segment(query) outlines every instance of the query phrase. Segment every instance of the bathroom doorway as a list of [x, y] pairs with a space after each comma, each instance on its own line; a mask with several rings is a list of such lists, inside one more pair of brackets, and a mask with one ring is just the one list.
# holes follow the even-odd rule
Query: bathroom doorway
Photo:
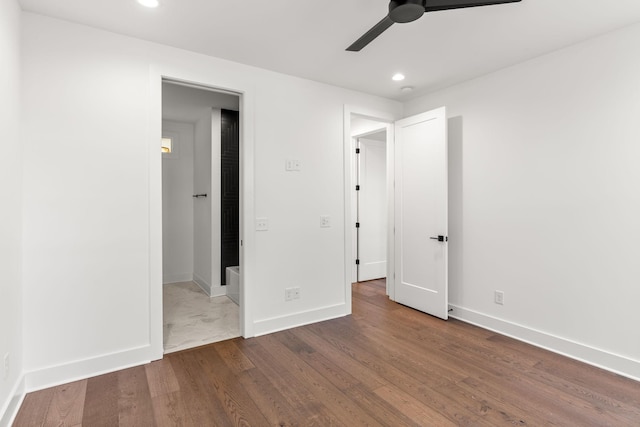
[[239, 206], [240, 196], [239, 173], [239, 109], [240, 99], [238, 95], [171, 81], [162, 81], [162, 138], [163, 286], [163, 342], [164, 354], [240, 336], [239, 261]]

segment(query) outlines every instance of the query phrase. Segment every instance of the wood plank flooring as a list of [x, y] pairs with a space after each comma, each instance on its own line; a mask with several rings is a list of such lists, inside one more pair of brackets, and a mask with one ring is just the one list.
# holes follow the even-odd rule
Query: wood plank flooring
[[353, 285], [353, 315], [247, 340], [240, 338], [166, 355], [161, 361], [28, 394], [15, 421], [15, 426], [348, 426], [548, 426], [640, 426], [640, 383], [455, 320], [445, 322], [392, 302], [385, 295], [384, 281], [372, 281]]

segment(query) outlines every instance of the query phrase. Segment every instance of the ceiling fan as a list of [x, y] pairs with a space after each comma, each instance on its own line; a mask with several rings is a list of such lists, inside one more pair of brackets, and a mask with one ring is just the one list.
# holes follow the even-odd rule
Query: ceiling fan
[[392, 0], [389, 4], [389, 14], [345, 50], [355, 52], [359, 51], [366, 46], [391, 26], [395, 23], [407, 23], [418, 19], [426, 12], [430, 12], [471, 7], [485, 6], [517, 2], [522, 0], [418, 0]]

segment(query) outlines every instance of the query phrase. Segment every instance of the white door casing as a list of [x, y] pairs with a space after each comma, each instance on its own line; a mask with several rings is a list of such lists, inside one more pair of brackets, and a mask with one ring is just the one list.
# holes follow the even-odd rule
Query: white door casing
[[[447, 132], [446, 109], [443, 107], [395, 122], [395, 165], [394, 169], [395, 185], [395, 301], [443, 319], [448, 319], [447, 237], [448, 233]], [[440, 235], [442, 241], [437, 240]]]
[[364, 137], [358, 139], [359, 145], [358, 164], [358, 182], [360, 190], [358, 192], [358, 257], [359, 261], [358, 268], [358, 282], [386, 277], [387, 261], [387, 201], [386, 158], [386, 143]]

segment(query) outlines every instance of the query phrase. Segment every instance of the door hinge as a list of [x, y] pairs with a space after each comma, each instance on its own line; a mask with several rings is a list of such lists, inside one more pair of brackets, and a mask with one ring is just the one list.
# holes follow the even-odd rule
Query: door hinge
[[357, 153], [355, 154], [359, 154], [360, 152], [360, 148], [356, 148], [355, 152]]
[[359, 228], [360, 227], [360, 223], [358, 222], [356, 222], [356, 228]]
[[360, 260], [358, 259], [356, 259], [355, 262], [356, 265], [359, 265], [360, 264]]
[[356, 189], [355, 187], [356, 191], [358, 191], [360, 190], [360, 185], [356, 185]]

